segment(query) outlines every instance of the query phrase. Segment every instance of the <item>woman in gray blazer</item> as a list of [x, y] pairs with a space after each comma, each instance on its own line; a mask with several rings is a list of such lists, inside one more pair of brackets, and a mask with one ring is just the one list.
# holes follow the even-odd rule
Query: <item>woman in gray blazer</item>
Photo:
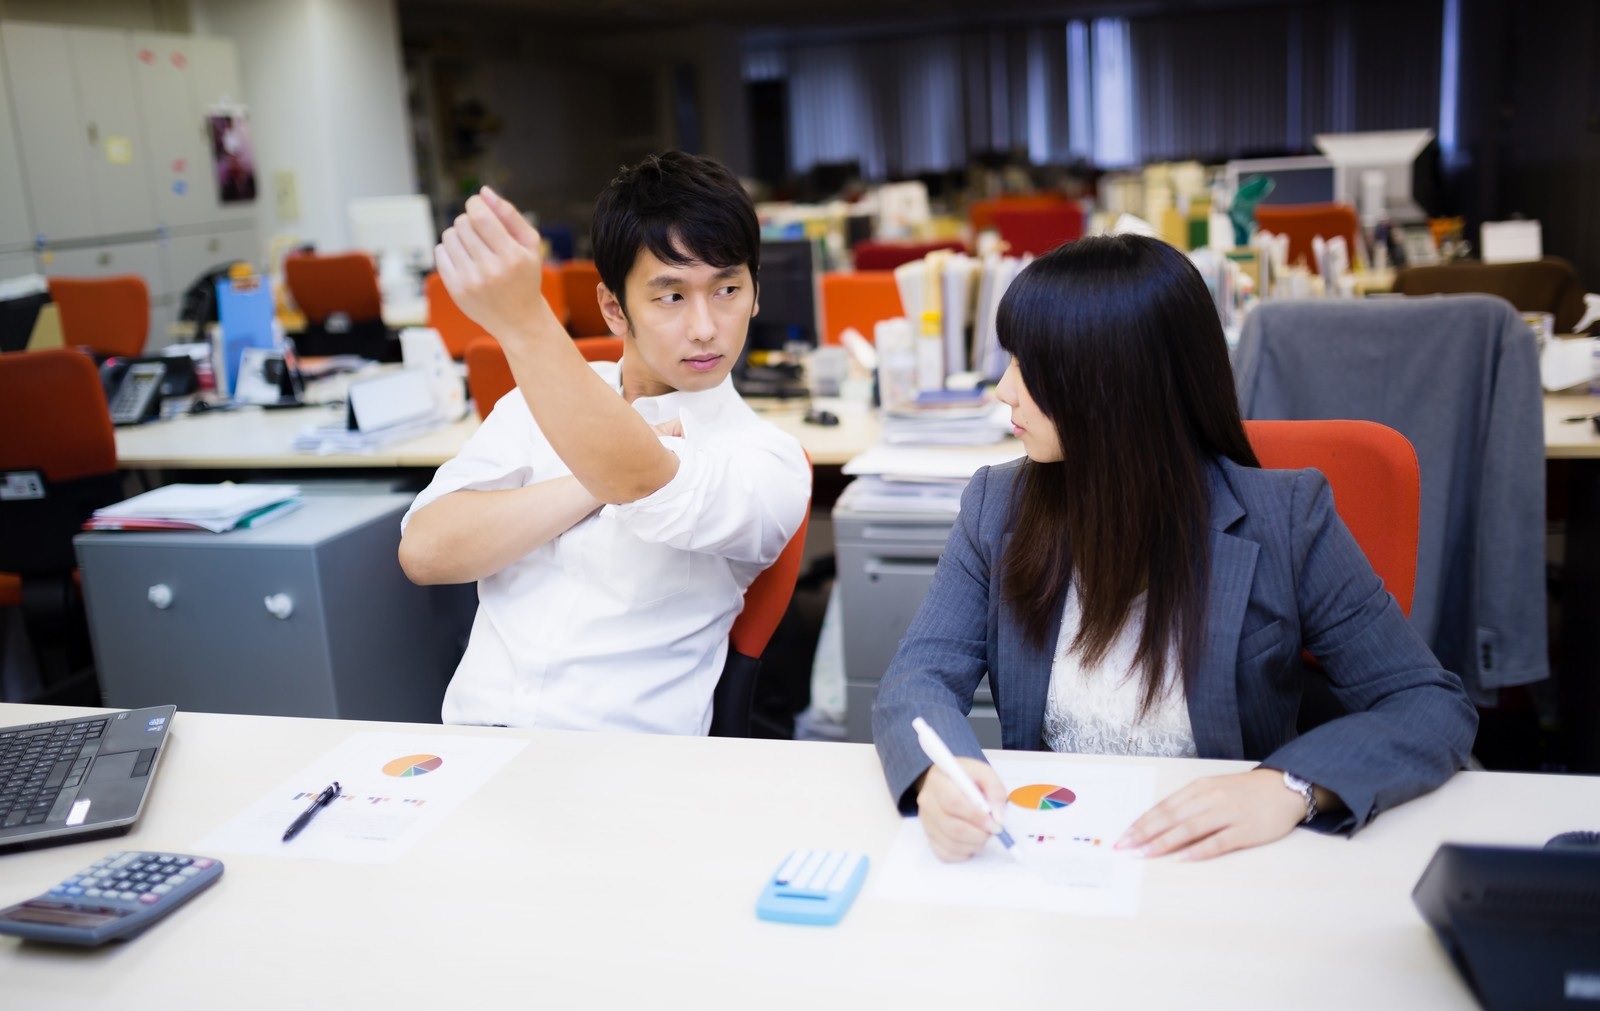
[[[1117, 846], [1196, 859], [1273, 841], [1302, 823], [1327, 831], [1356, 831], [1385, 809], [1433, 789], [1466, 763], [1478, 721], [1457, 676], [1443, 670], [1407, 622], [1337, 515], [1320, 472], [1261, 470], [1242, 428], [1222, 330], [1205, 284], [1184, 253], [1154, 239], [1122, 236], [1082, 239], [1039, 258], [1018, 276], [999, 306], [998, 333], [1013, 362], [998, 387], [1027, 459], [976, 473], [926, 598], [884, 677], [872, 719], [888, 786], [903, 811], [918, 810], [934, 851], [949, 861], [972, 856], [996, 828], [1007, 795], [965, 719], [979, 681], [987, 673], [1007, 749], [1245, 759], [1262, 763], [1249, 772], [1200, 779], [1171, 795], [1135, 822]], [[1319, 658], [1345, 715], [1298, 735], [1302, 648]], [[984, 790], [993, 811], [981, 812], [922, 754], [910, 723], [926, 718]]]

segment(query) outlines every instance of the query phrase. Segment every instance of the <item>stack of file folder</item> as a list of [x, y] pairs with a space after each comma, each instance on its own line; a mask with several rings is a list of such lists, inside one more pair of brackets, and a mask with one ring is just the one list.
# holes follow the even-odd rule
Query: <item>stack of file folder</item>
[[134, 531], [203, 530], [218, 532], [258, 526], [292, 512], [304, 503], [297, 485], [224, 484], [172, 484], [98, 510], [84, 524], [84, 530], [130, 530]]
[[1009, 408], [998, 401], [986, 390], [967, 391], [933, 391], [920, 393], [915, 400], [886, 408], [883, 417], [883, 437], [885, 442], [896, 445], [985, 445], [1000, 442], [1010, 433]]

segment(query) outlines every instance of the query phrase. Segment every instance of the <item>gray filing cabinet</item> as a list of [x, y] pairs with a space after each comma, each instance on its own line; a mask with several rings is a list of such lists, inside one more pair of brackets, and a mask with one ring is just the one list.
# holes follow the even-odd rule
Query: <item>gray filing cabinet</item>
[[[851, 507], [846, 494], [832, 511], [841, 612], [846, 688], [846, 739], [857, 742], [871, 742], [871, 709], [880, 680], [926, 594], [955, 517], [923, 513], [860, 512]], [[983, 747], [1001, 748], [1000, 728], [986, 679], [979, 686], [969, 718]]]
[[439, 631], [429, 590], [409, 583], [398, 564], [399, 520], [413, 498], [407, 494], [309, 496], [298, 511], [259, 528], [226, 532], [96, 532], [75, 537], [97, 666], [106, 704], [119, 708], [174, 703], [180, 710], [437, 723], [445, 688], [459, 654]]

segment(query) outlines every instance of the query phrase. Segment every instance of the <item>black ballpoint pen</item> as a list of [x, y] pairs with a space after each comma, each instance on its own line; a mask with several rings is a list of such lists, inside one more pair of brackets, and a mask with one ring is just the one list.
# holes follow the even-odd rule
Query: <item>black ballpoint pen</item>
[[292, 821], [283, 834], [283, 842], [289, 841], [307, 825], [320, 809], [327, 805], [340, 794], [341, 788], [338, 782], [334, 781], [331, 785], [321, 791], [308, 807]]

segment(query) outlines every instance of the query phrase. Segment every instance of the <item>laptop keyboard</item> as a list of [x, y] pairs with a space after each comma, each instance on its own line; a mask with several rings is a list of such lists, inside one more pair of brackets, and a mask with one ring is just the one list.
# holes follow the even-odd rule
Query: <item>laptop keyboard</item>
[[22, 727], [0, 732], [0, 829], [44, 823], [61, 793], [78, 786], [86, 772], [109, 720], [105, 715]]

